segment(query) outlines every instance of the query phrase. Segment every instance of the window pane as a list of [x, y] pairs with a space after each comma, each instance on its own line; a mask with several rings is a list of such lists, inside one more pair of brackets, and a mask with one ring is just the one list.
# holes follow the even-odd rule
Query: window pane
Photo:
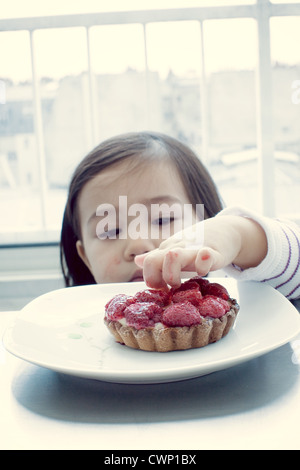
[[207, 71], [209, 119], [209, 154], [210, 170], [227, 205], [239, 203], [254, 209], [259, 209], [257, 153], [256, 148], [256, 109], [255, 72], [257, 61], [257, 48], [256, 25], [252, 19], [235, 19], [233, 20], [224, 20], [208, 21], [204, 23], [204, 43], [206, 71]]
[[31, 61], [29, 33], [23, 31], [19, 32], [0, 32], [0, 47], [1, 67], [0, 72], [1, 88], [0, 111], [0, 194], [1, 232], [35, 229], [41, 225], [41, 208], [39, 196], [39, 180], [34, 122], [33, 115], [33, 93], [31, 77]]
[[34, 39], [37, 75], [39, 79], [41, 95], [46, 158], [48, 182], [52, 187], [65, 185], [68, 181], [70, 173], [77, 162], [85, 152], [88, 146], [88, 132], [85, 120], [87, 112], [85, 104], [88, 100], [87, 77], [87, 51], [85, 30], [81, 28], [41, 30], [35, 32]]
[[199, 74], [201, 62], [200, 55], [200, 41], [199, 26], [198, 22], [188, 21], [174, 22], [152, 23], [147, 26], [147, 35], [148, 63], [150, 70], [157, 70], [162, 78], [166, 78], [170, 71], [179, 76], [185, 76], [189, 74]]
[[300, 54], [299, 50], [300, 36], [300, 17], [272, 18], [271, 20], [271, 51], [273, 67], [273, 99], [274, 121], [273, 120], [275, 148], [276, 205], [278, 216], [283, 215], [300, 220], [299, 202], [300, 198], [300, 136], [299, 132], [300, 126]]
[[150, 87], [151, 117], [150, 124], [151, 128], [171, 135], [197, 147], [201, 146], [201, 114], [200, 91], [201, 49], [200, 26], [198, 22], [189, 21], [181, 22], [155, 23], [147, 25], [147, 43], [148, 63], [150, 74]]
[[35, 31], [34, 38], [36, 69], [40, 90], [42, 113], [43, 135], [47, 184], [46, 203], [46, 220], [47, 228], [59, 229], [66, 196], [66, 189], [71, 175], [76, 165], [82, 158], [89, 148], [91, 143], [89, 139], [89, 110], [87, 105], [89, 96], [87, 68], [87, 54], [86, 33], [84, 28], [64, 28]]
[[[87, 52], [85, 28], [69, 28], [65, 29], [35, 31], [33, 35], [33, 55], [37, 80], [37, 102], [41, 109], [41, 116], [35, 123], [34, 96], [34, 86], [32, 78], [30, 42], [29, 33], [0, 33], [1, 58], [2, 102], [0, 106], [0, 170], [1, 205], [5, 206], [2, 219], [1, 231], [9, 231], [51, 229], [59, 230], [69, 177], [75, 166], [90, 147], [88, 123], [88, 103]], [[45, 165], [46, 180], [43, 186], [39, 168], [41, 160]]]
[[91, 28], [90, 35], [91, 66], [93, 73], [93, 83], [94, 97], [93, 102], [95, 121], [95, 134], [96, 142], [116, 134], [143, 129], [147, 126], [146, 86], [145, 71], [144, 40], [142, 25], [118, 25], [116, 26], [104, 26]]

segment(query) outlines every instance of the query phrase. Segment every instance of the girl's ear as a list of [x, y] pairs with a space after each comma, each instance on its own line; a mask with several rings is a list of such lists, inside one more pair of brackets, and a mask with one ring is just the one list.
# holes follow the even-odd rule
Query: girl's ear
[[76, 248], [78, 255], [90, 271], [90, 269], [91, 267], [87, 257], [85, 251], [83, 244], [81, 240], [77, 240], [76, 243]]

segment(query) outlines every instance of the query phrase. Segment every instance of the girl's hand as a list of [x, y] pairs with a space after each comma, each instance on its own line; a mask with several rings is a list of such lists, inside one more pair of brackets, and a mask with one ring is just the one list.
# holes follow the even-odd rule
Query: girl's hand
[[144, 279], [147, 285], [152, 288], [164, 288], [168, 285], [175, 287], [181, 285], [181, 271], [195, 272], [204, 277], [208, 272], [220, 269], [232, 263], [237, 265], [244, 269], [258, 265], [267, 254], [267, 240], [262, 227], [252, 220], [244, 217], [223, 215], [200, 222], [192, 228], [199, 238], [202, 228], [203, 238], [202, 243], [197, 239], [191, 239], [191, 228], [182, 230], [161, 243], [158, 249], [142, 255], [136, 256], [135, 261], [138, 266], [143, 268]]

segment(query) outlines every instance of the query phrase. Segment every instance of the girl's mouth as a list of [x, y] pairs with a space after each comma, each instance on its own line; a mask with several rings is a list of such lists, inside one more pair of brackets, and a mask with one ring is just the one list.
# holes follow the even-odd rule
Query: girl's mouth
[[129, 282], [139, 282], [144, 281], [143, 274], [142, 270], [139, 270], [135, 272], [131, 278]]

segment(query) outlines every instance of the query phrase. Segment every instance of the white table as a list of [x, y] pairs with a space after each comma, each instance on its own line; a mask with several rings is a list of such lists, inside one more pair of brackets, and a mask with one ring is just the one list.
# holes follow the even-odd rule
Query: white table
[[[230, 369], [195, 379], [175, 383], [146, 385], [123, 385], [83, 379], [64, 375], [29, 364], [11, 355], [0, 344], [0, 449], [130, 449], [170, 449], [174, 450], [203, 449], [300, 449], [300, 360], [300, 335], [295, 341], [261, 357]], [[1, 339], [7, 326], [13, 322], [18, 312], [0, 312], [0, 331]]]

